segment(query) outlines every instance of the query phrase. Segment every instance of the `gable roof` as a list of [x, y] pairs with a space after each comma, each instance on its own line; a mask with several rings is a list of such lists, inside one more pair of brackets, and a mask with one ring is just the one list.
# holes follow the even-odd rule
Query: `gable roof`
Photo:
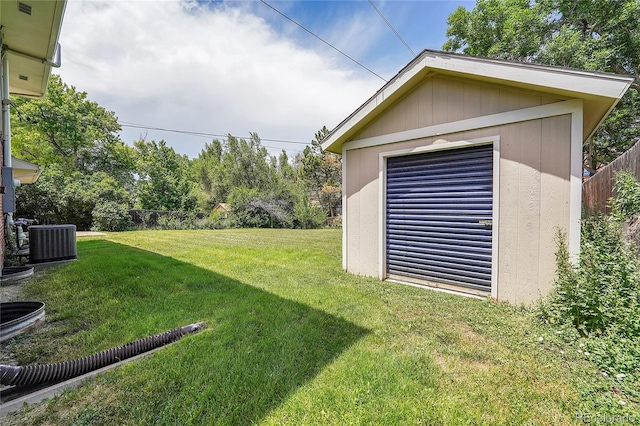
[[233, 211], [232, 210], [232, 209], [228, 203], [218, 203], [214, 208], [213, 210], [215, 211], [219, 210], [229, 212]]
[[48, 81], [52, 66], [60, 66], [54, 63], [66, 0], [42, 1], [31, 1], [3, 0], [0, 3], [0, 22], [3, 54], [8, 55], [9, 63], [9, 89], [11, 93], [29, 97], [42, 97], [46, 91]]
[[343, 144], [349, 140], [390, 106], [427, 77], [438, 74], [453, 76], [557, 95], [569, 99], [582, 99], [584, 110], [583, 130], [584, 140], [588, 139], [628, 89], [633, 81], [632, 77], [608, 73], [594, 72], [567, 68], [476, 57], [432, 50], [424, 50], [368, 100], [328, 134], [322, 142], [322, 149], [341, 154]]

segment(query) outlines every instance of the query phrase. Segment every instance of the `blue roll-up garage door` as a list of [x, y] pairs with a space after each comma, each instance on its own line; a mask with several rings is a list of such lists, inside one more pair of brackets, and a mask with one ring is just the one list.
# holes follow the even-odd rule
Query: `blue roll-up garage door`
[[386, 266], [388, 275], [453, 284], [487, 292], [491, 290], [492, 245], [493, 167], [493, 149], [492, 144], [472, 147], [387, 158], [386, 205]]

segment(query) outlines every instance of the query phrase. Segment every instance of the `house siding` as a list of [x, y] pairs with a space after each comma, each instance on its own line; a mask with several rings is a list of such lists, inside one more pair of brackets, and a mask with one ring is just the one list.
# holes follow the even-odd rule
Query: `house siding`
[[[557, 116], [408, 141], [351, 150], [346, 150], [346, 199], [348, 215], [346, 219], [347, 270], [355, 274], [376, 277], [380, 276], [383, 238], [381, 225], [381, 197], [384, 186], [380, 180], [380, 153], [495, 136], [500, 138], [499, 183], [499, 219], [497, 296], [499, 300], [528, 303], [547, 293], [552, 283], [555, 271], [556, 229], [568, 230], [570, 220], [571, 114]], [[435, 77], [423, 83], [371, 123], [358, 135], [357, 139], [397, 132], [412, 128], [421, 127], [554, 102], [556, 98], [483, 84], [468, 83], [463, 80], [446, 77]]]
[[356, 274], [387, 278], [386, 264], [385, 177], [388, 158], [422, 152], [461, 148], [493, 142], [493, 244], [491, 297], [518, 303], [536, 300], [549, 291], [555, 271], [555, 238], [558, 229], [566, 231], [570, 259], [577, 261], [580, 249], [582, 145], [593, 133], [629, 88], [633, 79], [626, 76], [475, 57], [447, 52], [424, 50], [386, 84], [327, 135], [322, 143], [323, 149], [343, 155], [343, 268]]
[[423, 82], [384, 112], [374, 121], [363, 128], [352, 140], [357, 140], [406, 130], [414, 129], [514, 110], [556, 102], [563, 99], [558, 97], [545, 95], [533, 92], [521, 91], [498, 85], [472, 81], [441, 75], [436, 75]]

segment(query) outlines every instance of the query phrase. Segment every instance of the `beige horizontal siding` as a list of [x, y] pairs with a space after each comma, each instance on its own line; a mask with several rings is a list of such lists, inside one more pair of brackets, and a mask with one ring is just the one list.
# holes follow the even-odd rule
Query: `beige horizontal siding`
[[[569, 225], [570, 133], [571, 121], [570, 115], [560, 116], [411, 141], [346, 151], [347, 237], [347, 270], [356, 274], [377, 277], [380, 269], [379, 248], [383, 240], [380, 234], [380, 205], [379, 154], [385, 152], [499, 135], [500, 139], [500, 202], [498, 270], [498, 299], [516, 302], [529, 302], [546, 293], [550, 287], [555, 269], [555, 233], [558, 228], [567, 230]], [[502, 108], [520, 108], [535, 105], [547, 100], [542, 96], [519, 95], [500, 90], [484, 92], [487, 88], [474, 84], [465, 89], [466, 84], [451, 84], [452, 96], [446, 98], [455, 104], [464, 103], [460, 93], [480, 99], [487, 95], [496, 97], [485, 102], [486, 108], [500, 108], [484, 114], [507, 110]], [[459, 120], [473, 113], [460, 106], [463, 116], [444, 102], [440, 112], [431, 115], [439, 120]], [[391, 120], [400, 113], [386, 114], [381, 125], [386, 133], [405, 130]], [[411, 108], [420, 108], [420, 103], [409, 94], [404, 100], [411, 100]], [[434, 81], [430, 89], [426, 83], [420, 90], [433, 90], [439, 83]], [[407, 118], [403, 123], [416, 123], [415, 118]], [[431, 124], [420, 120], [419, 127]], [[369, 129], [378, 128], [375, 123]]]

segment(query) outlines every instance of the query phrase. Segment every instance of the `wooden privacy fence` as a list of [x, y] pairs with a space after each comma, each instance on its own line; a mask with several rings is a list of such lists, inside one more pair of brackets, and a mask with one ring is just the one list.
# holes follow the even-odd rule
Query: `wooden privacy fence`
[[609, 213], [608, 201], [613, 195], [613, 188], [615, 171], [630, 170], [636, 177], [640, 179], [640, 141], [632, 147], [589, 179], [583, 183], [582, 190], [583, 212], [589, 215], [596, 213]]

